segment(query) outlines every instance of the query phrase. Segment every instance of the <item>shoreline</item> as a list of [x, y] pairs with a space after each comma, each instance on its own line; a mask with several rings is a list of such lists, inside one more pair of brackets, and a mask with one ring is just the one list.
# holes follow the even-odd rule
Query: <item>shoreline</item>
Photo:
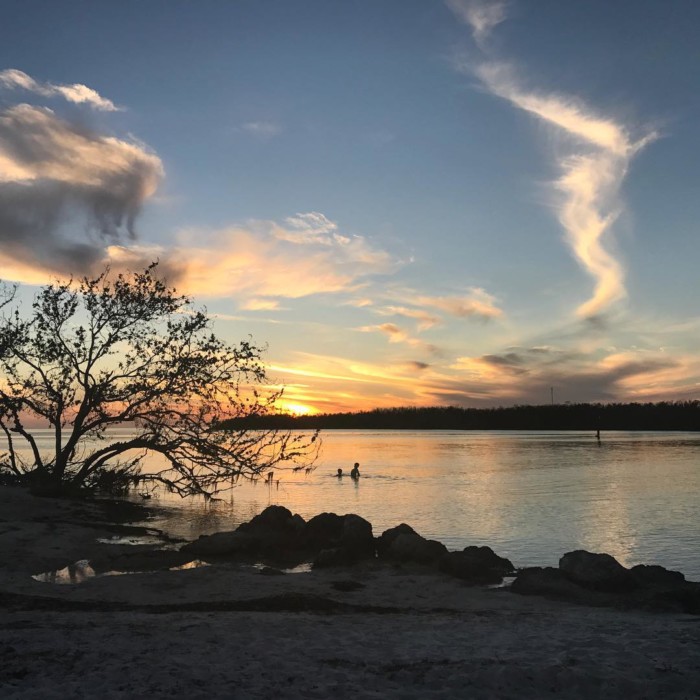
[[[503, 589], [466, 586], [463, 581], [420, 566], [387, 567], [372, 562], [295, 574], [278, 575], [234, 562], [184, 570], [96, 577], [79, 584], [58, 585], [34, 581], [30, 575], [80, 559], [104, 557], [105, 548], [134, 547], [96, 542], [128, 525], [105, 521], [106, 512], [100, 504], [34, 498], [20, 490], [0, 488], [0, 624], [3, 630], [3, 663], [0, 669], [0, 692], [3, 698], [103, 697], [112, 698], [177, 696], [263, 698], [389, 697], [416, 698], [541, 698], [694, 697], [700, 684], [700, 618], [691, 615], [593, 607], [515, 594]], [[155, 509], [136, 505], [140, 513]]]

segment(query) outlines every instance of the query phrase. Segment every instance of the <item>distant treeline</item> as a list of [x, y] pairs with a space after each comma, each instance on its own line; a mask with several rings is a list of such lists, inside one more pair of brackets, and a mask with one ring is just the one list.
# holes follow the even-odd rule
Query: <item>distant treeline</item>
[[424, 408], [402, 407], [350, 413], [339, 413], [296, 416], [285, 414], [238, 419], [222, 424], [224, 428], [333, 429], [390, 429], [513, 430], [676, 430], [693, 431], [700, 430], [700, 400], [652, 403], [633, 403], [529, 405], [493, 408], [432, 407]]

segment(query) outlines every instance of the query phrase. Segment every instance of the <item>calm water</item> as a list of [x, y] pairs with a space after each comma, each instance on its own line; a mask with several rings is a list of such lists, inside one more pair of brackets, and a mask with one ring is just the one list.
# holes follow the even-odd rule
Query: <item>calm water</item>
[[[683, 571], [689, 579], [700, 580], [700, 433], [603, 433], [600, 445], [589, 432], [326, 431], [323, 435], [322, 453], [316, 470], [310, 475], [278, 473], [279, 485], [243, 484], [224, 502], [206, 506], [203, 502], [159, 496], [149, 503], [168, 506], [168, 516], [154, 523], [174, 535], [189, 538], [238, 525], [271, 504], [281, 504], [307, 518], [323, 511], [359, 513], [373, 524], [375, 534], [404, 521], [421, 534], [444, 542], [451, 549], [486, 544], [518, 565], [555, 565], [562, 554], [575, 548], [609, 552], [626, 565], [656, 563]], [[354, 461], [360, 462], [362, 475], [359, 482], [334, 477], [338, 466], [348, 473]]]

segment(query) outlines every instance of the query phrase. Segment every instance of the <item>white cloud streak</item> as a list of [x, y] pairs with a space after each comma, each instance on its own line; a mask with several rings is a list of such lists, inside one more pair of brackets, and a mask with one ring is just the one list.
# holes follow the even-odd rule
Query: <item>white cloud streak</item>
[[117, 111], [121, 109], [111, 101], [103, 97], [95, 90], [79, 83], [67, 85], [55, 84], [48, 82], [39, 82], [21, 70], [13, 69], [0, 70], [0, 85], [8, 89], [22, 89], [46, 97], [63, 97], [66, 101], [76, 104], [85, 104], [97, 110], [104, 111]]
[[583, 319], [598, 316], [626, 296], [623, 266], [604, 245], [605, 238], [610, 236], [611, 228], [621, 210], [618, 194], [632, 157], [657, 136], [653, 133], [635, 141], [626, 128], [610, 119], [601, 118], [583, 105], [561, 95], [540, 95], [523, 90], [514, 78], [511, 70], [502, 64], [488, 63], [478, 67], [475, 72], [488, 90], [519, 108], [535, 116], [551, 127], [555, 127], [570, 140], [569, 153], [558, 162], [562, 175], [552, 184], [560, 196], [556, 204], [560, 222], [565, 229], [567, 241], [580, 264], [595, 280], [593, 296], [577, 308], [577, 315]]

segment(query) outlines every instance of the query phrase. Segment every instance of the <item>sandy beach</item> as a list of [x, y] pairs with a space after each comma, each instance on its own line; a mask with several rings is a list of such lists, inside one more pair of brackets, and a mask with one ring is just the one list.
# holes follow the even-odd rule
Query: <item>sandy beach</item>
[[[700, 618], [692, 615], [597, 608], [517, 595], [504, 588], [468, 587], [460, 580], [420, 567], [388, 566], [379, 562], [281, 575], [251, 566], [229, 563], [197, 568], [92, 577], [79, 584], [44, 583], [31, 577], [87, 559], [104, 573], [134, 546], [106, 543], [110, 538], [147, 533], [125, 529], [124, 520], [142, 520], [140, 509], [34, 498], [21, 489], [1, 488], [0, 493], [0, 696], [4, 698], [142, 697], [289, 698], [692, 698], [700, 696]], [[171, 551], [177, 566], [177, 543], [163, 542]], [[153, 544], [139, 547], [146, 561]]]

